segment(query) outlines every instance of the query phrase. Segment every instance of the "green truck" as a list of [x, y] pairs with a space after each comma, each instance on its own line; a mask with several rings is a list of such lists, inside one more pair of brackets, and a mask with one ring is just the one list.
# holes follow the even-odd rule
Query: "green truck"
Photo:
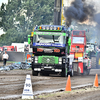
[[[67, 56], [68, 52], [68, 43], [69, 33], [65, 27], [66, 26], [56, 25], [39, 25], [41, 26], [36, 26], [33, 31], [31, 36], [29, 36], [28, 41], [33, 51], [32, 57], [32, 61], [31, 65], [32, 69], [32, 75], [33, 75], [37, 76], [39, 72], [41, 76], [42, 75], [46, 75], [46, 76], [50, 74], [57, 74], [57, 73], [61, 75], [62, 76], [67, 76], [69, 73], [72, 77], [73, 75], [73, 73], [72, 68], [69, 67], [68, 54]], [[33, 34], [34, 32], [34, 36]]]

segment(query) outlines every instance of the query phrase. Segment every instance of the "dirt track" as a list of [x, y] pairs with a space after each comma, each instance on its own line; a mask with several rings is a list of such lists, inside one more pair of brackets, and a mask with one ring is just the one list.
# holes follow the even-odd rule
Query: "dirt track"
[[[12, 70], [10, 71], [6, 71], [0, 72], [0, 100], [3, 99], [11, 100], [11, 98], [15, 100], [15, 98], [18, 99], [16, 98], [21, 98], [21, 96], [22, 94], [25, 81], [26, 75], [29, 74], [31, 75], [31, 70]], [[32, 85], [33, 91], [34, 96], [39, 95], [37, 94], [52, 92], [52, 91], [56, 91], [57, 89], [62, 90], [60, 89], [64, 90], [66, 86], [67, 78], [68, 77], [63, 77], [51, 75], [52, 76], [31, 76]], [[99, 74], [100, 70], [100, 69], [93, 69], [95, 70], [91, 70], [91, 74], [88, 76], [77, 76], [71, 77], [71, 85], [72, 87], [80, 85], [89, 84], [93, 84], [96, 72], [98, 75], [98, 79], [100, 83], [100, 76], [99, 78], [100, 72]], [[76, 95], [78, 95], [77, 92]], [[55, 100], [57, 99], [52, 99]], [[41, 100], [43, 100], [42, 98]], [[85, 100], [84, 98], [83, 100]], [[80, 96], [80, 93], [79, 94]]]

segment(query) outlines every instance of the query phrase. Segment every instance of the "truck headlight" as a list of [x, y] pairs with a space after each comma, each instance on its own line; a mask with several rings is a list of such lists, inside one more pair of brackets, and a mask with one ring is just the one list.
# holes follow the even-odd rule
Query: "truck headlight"
[[62, 64], [62, 62], [59, 62], [59, 64]]
[[47, 27], [47, 30], [49, 30], [49, 27]]
[[35, 60], [38, 60], [38, 58], [39, 57], [35, 56]]
[[62, 62], [62, 58], [60, 57], [59, 56], [59, 61]]
[[63, 59], [63, 63], [65, 63], [65, 59]]
[[35, 61], [35, 63], [38, 63], [38, 61]]

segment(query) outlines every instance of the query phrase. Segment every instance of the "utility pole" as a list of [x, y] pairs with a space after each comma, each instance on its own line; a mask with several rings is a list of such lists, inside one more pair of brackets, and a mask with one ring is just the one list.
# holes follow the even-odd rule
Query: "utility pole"
[[61, 25], [61, 14], [62, 4], [62, 0], [55, 0], [54, 5], [54, 25]]

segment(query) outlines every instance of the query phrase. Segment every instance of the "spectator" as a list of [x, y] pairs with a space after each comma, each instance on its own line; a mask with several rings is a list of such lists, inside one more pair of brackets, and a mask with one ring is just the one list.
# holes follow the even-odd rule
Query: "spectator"
[[3, 62], [3, 66], [5, 66], [7, 61], [9, 57], [9, 56], [6, 51], [5, 52], [2, 57]]

